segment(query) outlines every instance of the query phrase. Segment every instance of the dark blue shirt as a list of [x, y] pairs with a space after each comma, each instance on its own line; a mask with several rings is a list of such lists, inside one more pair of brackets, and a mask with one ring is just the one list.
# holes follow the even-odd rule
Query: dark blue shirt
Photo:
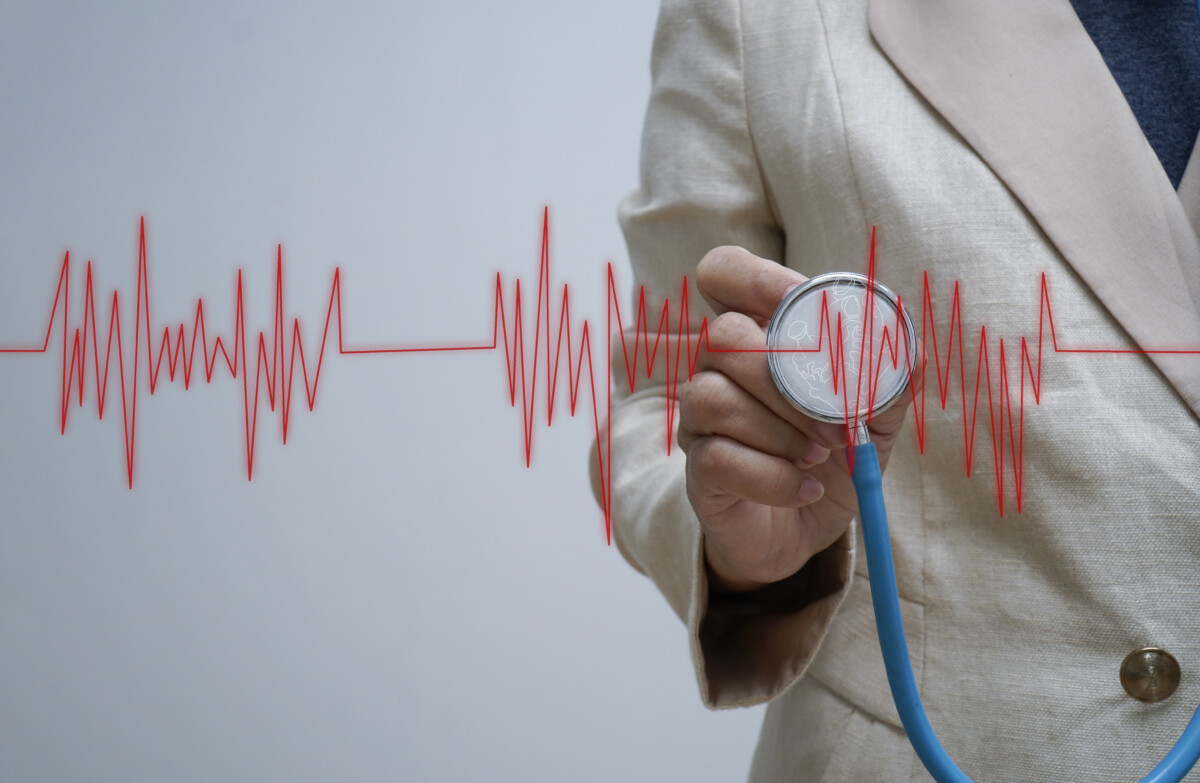
[[1200, 130], [1200, 18], [1195, 0], [1071, 0], [1076, 12], [1110, 70], [1173, 185], [1178, 187]]

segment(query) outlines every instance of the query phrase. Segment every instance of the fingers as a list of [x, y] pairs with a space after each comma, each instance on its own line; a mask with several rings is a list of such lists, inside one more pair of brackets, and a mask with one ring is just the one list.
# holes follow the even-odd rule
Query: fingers
[[786, 459], [803, 470], [829, 458], [830, 450], [813, 441], [803, 432], [782, 418], [722, 373], [707, 371], [698, 373], [682, 389], [680, 395], [680, 425], [677, 437], [680, 446], [686, 453], [696, 439], [710, 435], [723, 435], [759, 451]]
[[805, 415], [789, 403], [779, 392], [771, 378], [766, 356], [766, 338], [764, 330], [747, 316], [736, 312], [727, 312], [707, 325], [707, 349], [701, 353], [697, 366], [698, 370], [713, 370], [726, 376], [779, 417], [828, 450], [846, 444], [846, 429], [844, 425], [817, 421]]
[[687, 482], [695, 510], [702, 515], [720, 513], [741, 499], [768, 506], [783, 507], [797, 507], [811, 504], [820, 498], [824, 491], [822, 485], [786, 459], [761, 452], [725, 436], [716, 435], [699, 438], [691, 444], [686, 465]]
[[701, 260], [696, 272], [696, 281], [699, 291], [712, 308], [719, 314], [732, 311], [748, 315], [760, 325], [769, 321], [775, 309], [786, 293], [808, 279], [780, 263], [760, 258], [740, 247], [725, 246], [713, 249]]
[[[758, 257], [743, 248], [728, 246], [712, 249], [701, 261], [696, 274], [697, 285], [702, 295], [720, 315], [708, 324], [707, 349], [701, 353], [697, 369], [715, 371], [727, 376], [775, 415], [827, 449], [835, 449], [847, 443], [848, 431], [845, 425], [817, 421], [800, 412], [780, 394], [772, 381], [765, 357], [766, 345], [764, 327], [785, 295], [808, 278], [780, 264]], [[918, 342], [916, 365], [911, 370], [909, 388], [886, 410], [870, 418], [870, 430], [889, 442], [897, 435], [905, 420], [909, 406], [921, 387], [924, 375], [924, 347]], [[764, 448], [769, 453], [787, 456], [776, 449]], [[746, 443], [751, 442], [732, 433], [726, 433]]]

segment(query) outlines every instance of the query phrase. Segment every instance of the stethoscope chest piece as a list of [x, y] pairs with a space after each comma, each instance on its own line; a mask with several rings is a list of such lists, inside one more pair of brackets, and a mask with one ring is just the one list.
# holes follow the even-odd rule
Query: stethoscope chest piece
[[851, 273], [830, 273], [813, 277], [787, 294], [774, 312], [767, 331], [767, 358], [771, 376], [779, 392], [794, 406], [814, 419], [836, 423], [865, 419], [887, 408], [906, 388], [917, 359], [917, 340], [912, 322], [894, 291], [863, 275]]
[[[917, 344], [914, 327], [896, 294], [872, 279], [851, 272], [815, 276], [783, 297], [767, 329], [767, 356], [771, 376], [778, 390], [796, 408], [818, 421], [853, 423], [851, 479], [857, 496], [861, 540], [868, 562], [871, 596], [886, 674], [900, 720], [917, 755], [937, 783], [972, 783], [944, 750], [925, 713], [910, 662], [902, 619], [877, 452], [864, 422], [893, 403], [906, 388], [917, 364]], [[1200, 758], [1200, 711], [1198, 707], [1177, 743], [1141, 783], [1178, 783]]]

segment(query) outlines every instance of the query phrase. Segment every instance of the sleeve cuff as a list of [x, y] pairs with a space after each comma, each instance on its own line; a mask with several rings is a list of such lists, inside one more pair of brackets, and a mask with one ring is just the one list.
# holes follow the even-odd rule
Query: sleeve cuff
[[797, 574], [749, 593], [712, 595], [709, 590], [702, 536], [697, 536], [699, 543], [696, 570], [696, 601], [689, 624], [692, 654], [704, 703], [713, 709], [749, 706], [771, 700], [794, 684], [808, 669], [850, 587], [853, 576], [855, 528], [853, 524], [837, 542], [814, 557]]
[[625, 400], [619, 416], [610, 417], [614, 447], [613, 539], [623, 556], [638, 570], [650, 578], [688, 628], [691, 654], [703, 703], [712, 709], [750, 706], [773, 699], [797, 681], [807, 671], [850, 589], [855, 559], [855, 522], [834, 544], [817, 555], [795, 576], [746, 594], [710, 596], [701, 525], [687, 498], [683, 455], [678, 449], [664, 455], [661, 442], [643, 435], [664, 416], [665, 400], [643, 393]]

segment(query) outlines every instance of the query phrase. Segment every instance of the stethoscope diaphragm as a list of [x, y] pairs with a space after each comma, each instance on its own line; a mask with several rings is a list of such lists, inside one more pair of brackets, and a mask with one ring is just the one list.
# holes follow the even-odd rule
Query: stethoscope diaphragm
[[917, 343], [914, 327], [898, 296], [887, 287], [861, 274], [837, 272], [815, 276], [786, 295], [773, 314], [767, 332], [768, 363], [775, 386], [791, 404], [810, 417], [827, 422], [864, 421], [887, 408], [904, 391], [917, 360]]

